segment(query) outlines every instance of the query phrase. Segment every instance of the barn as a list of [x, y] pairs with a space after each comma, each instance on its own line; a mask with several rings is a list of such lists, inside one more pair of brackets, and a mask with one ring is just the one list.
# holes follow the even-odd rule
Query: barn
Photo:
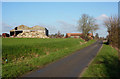
[[48, 36], [48, 30], [46, 28], [39, 26], [28, 27], [24, 25], [20, 25], [20, 26], [13, 28], [15, 29], [10, 30], [10, 36], [16, 36], [20, 34], [21, 33], [29, 33], [36, 32], [40, 34], [44, 34], [44, 35]]

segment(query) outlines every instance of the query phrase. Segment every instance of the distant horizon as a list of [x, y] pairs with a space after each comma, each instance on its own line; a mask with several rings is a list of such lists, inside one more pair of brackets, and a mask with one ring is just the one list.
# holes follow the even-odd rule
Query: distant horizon
[[[10, 30], [9, 32], [2, 32], [0, 35], [2, 35], [2, 33], [5, 33], [10, 34]], [[66, 36], [66, 34], [67, 33], [62, 33], [58, 30], [61, 34], [65, 34], [63, 35]], [[70, 32], [71, 33], [83, 33], [81, 32]], [[22, 23], [21, 25], [15, 26], [17, 27], [23, 25]], [[39, 25], [35, 25], [31, 27], [38, 26], [39, 26]], [[47, 29], [46, 27], [42, 26], [39, 27], [43, 27]], [[11, 29], [11, 30], [15, 29], [15, 27]], [[53, 34], [57, 34], [58, 32], [54, 33]], [[25, 26], [29, 27], [30, 26], [24, 25]], [[92, 35], [95, 36], [95, 34]], [[48, 34], [51, 35], [52, 35], [52, 34]], [[90, 31], [89, 33], [91, 33]], [[69, 33], [69, 32], [68, 32], [68, 33]]]
[[118, 3], [116, 2], [3, 2], [2, 5], [2, 32], [0, 32], [1, 34], [5, 32], [7, 33], [15, 27], [21, 25], [25, 25], [29, 27], [31, 27], [37, 25], [47, 28], [48, 28], [49, 32], [49, 34], [54, 34], [58, 32], [59, 30], [62, 34], [71, 33], [79, 33], [78, 29], [77, 31], [78, 21], [82, 14], [87, 14], [94, 17], [96, 19], [100, 29], [93, 34], [98, 33], [100, 37], [105, 37], [108, 35], [107, 30], [107, 28], [103, 25], [103, 21], [112, 15], [117, 15], [118, 13]]

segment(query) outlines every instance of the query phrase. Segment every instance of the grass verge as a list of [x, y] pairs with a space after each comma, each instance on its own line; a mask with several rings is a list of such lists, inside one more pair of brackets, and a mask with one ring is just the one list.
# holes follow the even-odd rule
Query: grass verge
[[[75, 39], [71, 38], [65, 39], [45, 39], [29, 38], [5, 38], [2, 40], [3, 44], [2, 42], [3, 63], [4, 61], [2, 68], [2, 77], [17, 77], [22, 75], [28, 72], [42, 67], [48, 64], [57, 60], [70, 54], [77, 50], [85, 47], [95, 42], [95, 40], [91, 40], [86, 43], [83, 42], [86, 42], [81, 39]], [[4, 60], [7, 56], [8, 62], [9, 63], [5, 63], [5, 60]]]
[[81, 77], [94, 77], [96, 79], [100, 79], [100, 78], [104, 79], [105, 78], [109, 78], [109, 79], [113, 77], [114, 77], [118, 78], [120, 74], [119, 75], [120, 71], [120, 67], [118, 59], [119, 61], [118, 57], [118, 53], [117, 50], [116, 50], [110, 46], [105, 44], [103, 44], [103, 46], [99, 53], [97, 55], [92, 62], [88, 67], [83, 73]]

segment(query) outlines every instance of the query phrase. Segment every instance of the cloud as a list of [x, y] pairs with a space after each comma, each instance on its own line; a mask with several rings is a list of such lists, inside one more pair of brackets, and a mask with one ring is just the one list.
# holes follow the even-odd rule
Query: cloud
[[12, 27], [9, 25], [3, 22], [2, 23], [2, 32], [7, 32], [8, 33], [11, 29], [12, 31]]
[[103, 25], [105, 20], [109, 18], [106, 14], [101, 14], [103, 15], [98, 16], [96, 19], [99, 26], [99, 28], [96, 32], [100, 35], [99, 36], [103, 37], [107, 37], [105, 36], [109, 33], [107, 33], [107, 28]]
[[49, 25], [41, 23], [37, 25], [47, 28], [49, 32], [49, 34], [53, 34], [57, 33], [57, 28], [53, 25]]
[[57, 28], [55, 26], [51, 25], [45, 25], [44, 27], [48, 29], [50, 34], [58, 33], [57, 32]]
[[[50, 34], [54, 34], [59, 32], [58, 31], [60, 31], [60, 33], [64, 34], [67, 33], [76, 32], [77, 30], [77, 26], [76, 28], [75, 24], [70, 23], [60, 20], [59, 21], [55, 21], [57, 22], [51, 25], [45, 24], [40, 23], [39, 26], [42, 26], [48, 29]], [[76, 22], [75, 21], [75, 23], [76, 23]]]
[[99, 20], [97, 21], [103, 21], [109, 18], [106, 14], [103, 14], [101, 15], [95, 19]]
[[100, 29], [95, 32], [99, 34], [99, 36], [104, 37], [106, 37], [108, 35], [107, 28], [101, 27]]
[[59, 23], [60, 32], [64, 33], [75, 32], [77, 31], [77, 28], [75, 24], [68, 23], [64, 21], [57, 21], [58, 25]]

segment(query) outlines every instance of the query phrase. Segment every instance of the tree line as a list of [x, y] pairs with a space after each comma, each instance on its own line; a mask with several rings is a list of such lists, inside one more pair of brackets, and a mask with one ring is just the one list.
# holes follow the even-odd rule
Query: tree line
[[[119, 50], [120, 45], [120, 41], [119, 43], [120, 37], [120, 18], [117, 16], [112, 16], [103, 21], [103, 25], [107, 28], [108, 35], [106, 39], [107, 39], [107, 44], [109, 44], [113, 46], [113, 47], [117, 47]], [[97, 22], [96, 24], [96, 19], [93, 17], [86, 14], [83, 14], [80, 18], [78, 22], [78, 31], [79, 31], [83, 33], [83, 36], [82, 36], [85, 40], [89, 40], [88, 36], [87, 35], [90, 31], [92, 33], [99, 29]], [[97, 38], [99, 38], [99, 36], [97, 32], [95, 36]]]

